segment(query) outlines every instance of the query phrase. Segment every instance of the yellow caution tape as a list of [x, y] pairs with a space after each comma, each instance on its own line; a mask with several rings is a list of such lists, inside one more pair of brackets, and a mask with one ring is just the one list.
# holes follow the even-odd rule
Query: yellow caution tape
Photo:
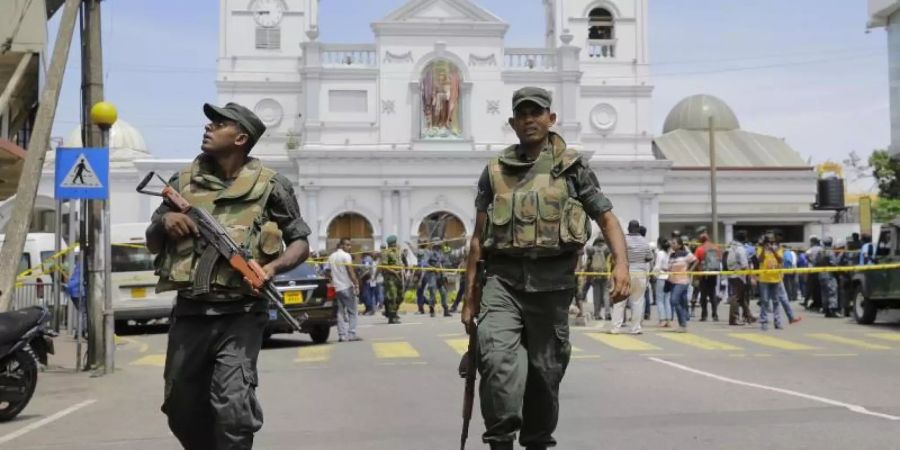
[[[856, 272], [900, 269], [900, 263], [893, 263], [889, 264], [881, 264], [857, 266], [842, 266], [830, 267], [763, 269], [729, 270], [719, 271], [669, 272], [648, 272], [645, 274], [654, 276], [665, 275], [686, 275], [691, 276], [744, 275], [757, 276], [763, 274], [796, 274]], [[467, 269], [459, 269], [394, 265], [376, 265], [376, 269], [458, 273], [464, 273]], [[574, 273], [580, 276], [610, 276], [613, 272], [589, 272], [583, 271]], [[371, 266], [355, 263], [344, 263], [338, 265], [350, 267], [361, 267], [365, 268]], [[315, 265], [324, 265], [328, 262], [314, 261], [308, 260], [307, 263]]]
[[44, 267], [47, 263], [67, 254], [72, 251], [77, 247], [77, 244], [73, 244], [68, 247], [57, 252], [42, 261], [40, 265], [27, 269], [16, 276], [16, 279], [27, 277], [31, 275], [51, 274], [57, 271], [61, 270], [61, 265], [58, 264], [51, 266], [53, 268], [48, 272], [44, 272]]

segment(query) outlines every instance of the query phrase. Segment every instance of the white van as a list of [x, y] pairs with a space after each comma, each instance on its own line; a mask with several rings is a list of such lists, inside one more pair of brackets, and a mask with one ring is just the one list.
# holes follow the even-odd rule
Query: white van
[[[52, 283], [51, 277], [43, 272], [51, 272], [52, 266], [57, 263], [48, 259], [55, 254], [54, 237], [54, 233], [28, 233], [23, 250], [18, 262], [17, 275], [24, 272], [29, 269], [34, 269], [30, 274], [23, 278], [24, 281], [37, 281], [38, 279], [45, 283]], [[5, 242], [5, 235], [0, 234], [0, 247]], [[63, 238], [61, 249], [68, 247]], [[39, 269], [42, 264], [45, 265], [44, 270]], [[64, 262], [65, 256], [61, 260]]]
[[[54, 241], [55, 235], [51, 233], [28, 233], [22, 252], [18, 260], [16, 275], [28, 272], [25, 276], [17, 277], [17, 282], [21, 282], [15, 289], [13, 300], [13, 308], [19, 308], [49, 301], [52, 294], [53, 277], [56, 271], [54, 266], [58, 264], [65, 264], [65, 257], [49, 260], [55, 253]], [[0, 234], [0, 247], [5, 240], [5, 235]], [[61, 248], [65, 249], [67, 245], [63, 241]]]
[[166, 318], [170, 316], [175, 296], [174, 291], [157, 294], [155, 288], [158, 278], [154, 273], [154, 256], [145, 248], [145, 232], [149, 223], [113, 224], [110, 236], [111, 240], [112, 304], [117, 325], [126, 325], [128, 321], [133, 320], [140, 324], [149, 320]]

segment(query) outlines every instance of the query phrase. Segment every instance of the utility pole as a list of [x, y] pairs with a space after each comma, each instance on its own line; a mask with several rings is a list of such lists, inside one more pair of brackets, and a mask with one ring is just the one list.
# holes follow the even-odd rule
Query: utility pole
[[717, 203], [717, 189], [716, 185], [717, 169], [715, 142], [714, 119], [712, 114], [709, 117], [709, 147], [710, 169], [710, 187], [711, 203], [712, 239], [714, 243], [719, 244], [718, 222]]
[[[66, 0], [65, 5], [47, 75], [46, 83], [42, 92], [33, 130], [28, 145], [28, 150], [20, 177], [13, 214], [6, 228], [6, 239], [0, 251], [0, 261], [18, 261], [23, 250], [29, 228], [46, 152], [50, 143], [50, 135], [55, 114], [62, 82], [78, 11], [81, 0]], [[12, 297], [16, 276], [17, 264], [0, 264], [0, 311], [8, 310]]]
[[[87, 285], [85, 289], [88, 321], [88, 364], [86, 369], [96, 369], [104, 364], [106, 349], [104, 342], [104, 300], [103, 296], [105, 289], [103, 258], [104, 249], [100, 246], [102, 235], [103, 200], [88, 200], [83, 202], [85, 206], [86, 235], [83, 241], [86, 245], [83, 250], [87, 267], [85, 271]], [[92, 106], [103, 101], [101, 29], [100, 0], [84, 0], [82, 8], [82, 134], [84, 147], [102, 147], [102, 134], [100, 128], [92, 124], [90, 110]]]
[[[93, 242], [94, 267], [100, 268], [99, 279], [93, 278], [98, 281], [92, 284], [92, 292], [97, 293], [97, 298], [102, 299], [103, 357], [103, 374], [114, 372], [114, 314], [111, 295], [111, 278], [110, 203], [108, 199], [100, 201], [102, 208], [102, 215], [100, 223], [102, 239]], [[101, 130], [101, 146], [108, 149], [110, 129], [117, 119], [117, 112], [114, 106], [107, 102], [100, 102], [93, 105], [90, 111], [91, 122], [98, 126]], [[95, 278], [98, 273], [94, 273]]]

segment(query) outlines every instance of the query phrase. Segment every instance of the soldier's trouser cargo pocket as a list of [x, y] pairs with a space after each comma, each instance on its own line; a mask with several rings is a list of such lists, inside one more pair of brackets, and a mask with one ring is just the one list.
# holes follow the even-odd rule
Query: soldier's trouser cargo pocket
[[482, 439], [486, 442], [513, 441], [520, 430], [519, 442], [524, 446], [553, 446], [556, 442], [552, 435], [558, 423], [558, 390], [570, 358], [571, 348], [569, 341], [568, 306], [574, 293], [573, 289], [550, 292], [524, 292], [513, 289], [499, 281], [496, 277], [489, 277], [484, 285], [478, 329], [480, 385], [479, 390], [481, 407], [486, 429]]
[[263, 414], [254, 389], [258, 384], [256, 361], [261, 346], [263, 329], [267, 319], [266, 313], [217, 315], [213, 316], [176, 316], [170, 328], [165, 373], [165, 397], [161, 410], [167, 415], [170, 428], [185, 449], [252, 449], [254, 433], [263, 426]]

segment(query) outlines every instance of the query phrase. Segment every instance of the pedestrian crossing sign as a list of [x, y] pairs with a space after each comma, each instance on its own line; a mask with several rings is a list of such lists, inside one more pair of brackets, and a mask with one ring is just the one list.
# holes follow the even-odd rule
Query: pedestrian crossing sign
[[61, 147], [56, 149], [55, 180], [55, 198], [59, 200], [72, 199], [108, 199], [109, 195], [108, 183], [109, 179], [109, 165], [108, 148], [65, 148]]

